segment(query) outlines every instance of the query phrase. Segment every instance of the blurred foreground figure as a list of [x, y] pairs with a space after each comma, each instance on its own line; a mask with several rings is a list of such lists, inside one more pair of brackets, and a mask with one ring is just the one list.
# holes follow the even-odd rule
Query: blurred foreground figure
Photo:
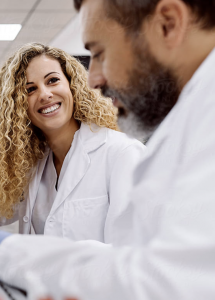
[[5, 239], [0, 247], [0, 275], [2, 279], [29, 290], [33, 298], [37, 298], [36, 288], [43, 287], [43, 293], [48, 293], [57, 299], [72, 296], [82, 300], [144, 300], [199, 300], [203, 299], [214, 300], [215, 290], [214, 280], [215, 262], [215, 214], [215, 135], [213, 129], [215, 125], [215, 87], [214, 83], [215, 73], [215, 1], [163, 0], [152, 1], [126, 0], [86, 0], [74, 2], [81, 11], [84, 29], [83, 36], [86, 47], [93, 53], [89, 73], [89, 82], [92, 87], [101, 89], [104, 95], [112, 97], [115, 103], [120, 109], [120, 123], [144, 132], [146, 137], [150, 137], [147, 156], [137, 170], [134, 177], [134, 230], [136, 238], [131, 246], [116, 248], [91, 241], [75, 243], [55, 238], [11, 236]]

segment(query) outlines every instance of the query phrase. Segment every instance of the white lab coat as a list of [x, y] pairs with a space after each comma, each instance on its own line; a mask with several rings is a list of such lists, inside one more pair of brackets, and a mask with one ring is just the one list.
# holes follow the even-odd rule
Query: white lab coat
[[131, 246], [117, 248], [91, 241], [72, 243], [68, 240], [60, 240], [56, 238], [30, 237], [13, 236], [5, 239], [0, 247], [0, 278], [30, 290], [32, 299], [37, 299], [37, 288], [49, 291], [55, 299], [62, 299], [67, 296], [75, 296], [80, 300], [171, 300], [214, 300], [215, 294], [215, 132], [215, 49], [199, 68], [184, 89], [176, 105], [157, 130], [148, 144], [147, 154], [141, 165], [137, 169], [134, 181], [135, 196], [133, 196], [135, 209], [134, 216], [134, 229], [136, 236], [135, 243]]
[[[63, 165], [62, 169], [64, 176], [59, 178], [59, 188], [51, 210], [45, 224], [44, 234], [62, 237], [66, 237], [74, 241], [93, 239], [104, 243], [122, 244], [130, 242], [132, 238], [131, 232], [132, 218], [132, 208], [129, 203], [131, 199], [128, 193], [130, 189], [132, 176], [134, 168], [141, 160], [144, 154], [145, 146], [138, 141], [122, 133], [105, 128], [100, 128], [93, 123], [92, 128], [82, 122], [80, 130], [76, 132], [69, 154], [68, 166]], [[19, 225], [20, 233], [30, 234], [32, 211], [34, 206], [43, 172], [49, 154], [48, 150], [45, 156], [38, 164], [25, 199], [21, 204], [18, 211], [19, 217]], [[44, 197], [44, 203], [48, 200]]]

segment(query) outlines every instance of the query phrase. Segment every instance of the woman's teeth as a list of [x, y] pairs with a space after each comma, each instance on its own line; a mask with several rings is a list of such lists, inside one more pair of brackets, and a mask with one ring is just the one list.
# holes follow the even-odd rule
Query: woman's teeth
[[44, 109], [41, 110], [42, 115], [43, 114], [47, 114], [52, 112], [56, 110], [60, 107], [60, 104], [56, 104], [48, 108]]

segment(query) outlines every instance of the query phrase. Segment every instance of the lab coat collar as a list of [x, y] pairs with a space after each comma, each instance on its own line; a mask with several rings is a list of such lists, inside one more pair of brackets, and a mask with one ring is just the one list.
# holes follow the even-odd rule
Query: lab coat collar
[[75, 134], [73, 142], [70, 151], [71, 158], [70, 158], [68, 166], [60, 185], [56, 198], [51, 209], [50, 216], [54, 214], [54, 213], [58, 208], [66, 199], [69, 195], [75, 188], [82, 179], [86, 173], [90, 165], [90, 158], [88, 154], [93, 151], [99, 148], [106, 142], [107, 138], [107, 128], [100, 128], [94, 124], [90, 127], [86, 124], [82, 123], [79, 131]]
[[[85, 123], [81, 123], [80, 129], [75, 133], [70, 153], [71, 156], [70, 161], [64, 176], [62, 179], [62, 183], [59, 187], [58, 193], [53, 205], [51, 211], [50, 215], [64, 202], [67, 197], [77, 185], [81, 180], [84, 176], [90, 164], [90, 159], [88, 154], [93, 151], [99, 148], [106, 143], [107, 139], [107, 128], [101, 128], [94, 124], [92, 124], [89, 126]], [[40, 161], [36, 169], [34, 178], [30, 184], [29, 193], [29, 199], [30, 207], [28, 207], [28, 215], [31, 215], [34, 205], [39, 186], [45, 165], [50, 152], [50, 148], [47, 148], [43, 160]], [[70, 170], [76, 170], [73, 172]]]
[[215, 47], [206, 58], [195, 72], [190, 80], [185, 86], [180, 96], [179, 100], [183, 98], [183, 99], [187, 97], [183, 97], [185, 96], [194, 91], [196, 92], [194, 93], [198, 93], [199, 90], [203, 88], [207, 85], [208, 87], [208, 82], [210, 79], [214, 80], [215, 72], [215, 67], [214, 69], [215, 61]]
[[102, 128], [98, 126], [95, 124], [87, 125], [86, 123], [82, 123], [81, 126], [79, 135], [83, 146], [86, 152], [89, 153], [97, 149], [107, 142], [107, 128]]

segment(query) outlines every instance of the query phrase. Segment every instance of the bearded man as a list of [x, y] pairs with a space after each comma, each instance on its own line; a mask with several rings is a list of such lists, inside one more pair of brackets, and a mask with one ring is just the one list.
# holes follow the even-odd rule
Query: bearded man
[[[83, 28], [83, 38], [86, 48], [90, 50], [92, 55], [89, 72], [89, 83], [92, 88], [100, 88], [104, 95], [112, 97], [115, 105], [119, 107], [119, 123], [122, 129], [130, 130], [148, 139], [148, 153], [136, 171], [134, 178], [134, 187], [136, 196], [133, 203], [134, 209], [134, 230], [136, 238], [132, 245], [117, 248], [90, 241], [73, 243], [53, 237], [23, 237], [16, 235], [5, 238], [0, 247], [0, 278], [13, 284], [28, 290], [34, 298], [40, 295], [61, 299], [74, 296], [81, 300], [144, 300], [199, 300], [203, 299], [214, 300], [215, 290], [214, 278], [215, 268], [215, 200], [215, 135], [213, 131], [215, 124], [215, 84], [215, 1], [207, 0], [74, 0], [76, 7], [81, 13]], [[43, 288], [43, 294], [36, 293], [38, 287]]]

